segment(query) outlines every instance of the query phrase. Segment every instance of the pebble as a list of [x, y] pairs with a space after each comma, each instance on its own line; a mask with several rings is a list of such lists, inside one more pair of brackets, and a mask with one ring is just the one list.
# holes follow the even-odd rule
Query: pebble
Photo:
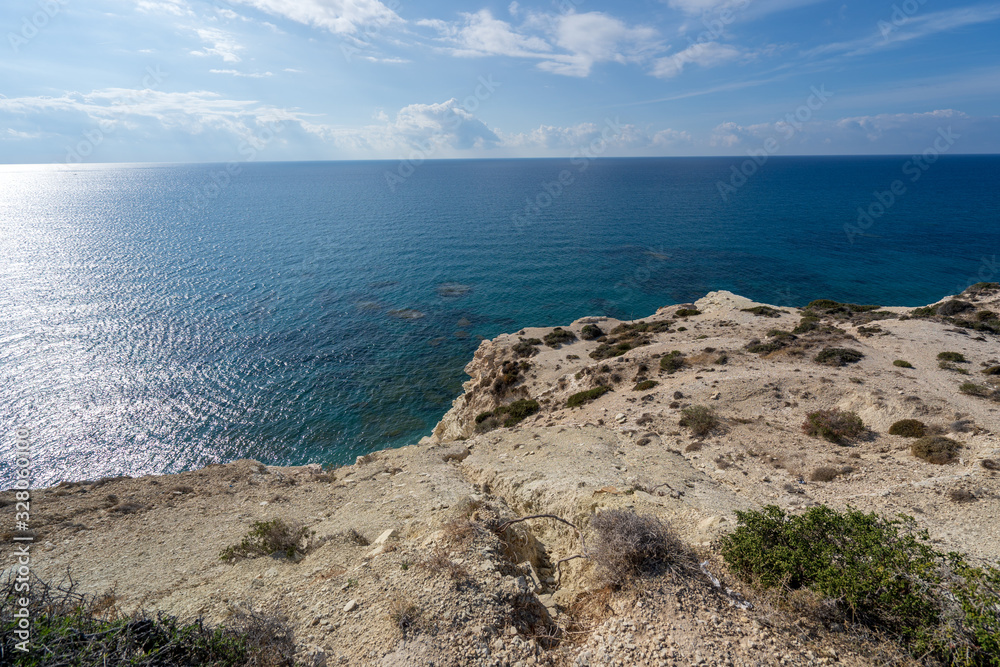
[[346, 604], [344, 608], [344, 612], [352, 612], [358, 607], [358, 603], [356, 599], [352, 599]]

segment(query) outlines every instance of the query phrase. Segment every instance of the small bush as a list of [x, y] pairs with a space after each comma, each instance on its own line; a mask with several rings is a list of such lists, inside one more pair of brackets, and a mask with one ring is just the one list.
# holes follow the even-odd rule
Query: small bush
[[398, 629], [405, 635], [409, 632], [417, 629], [419, 624], [421, 615], [419, 607], [410, 599], [403, 597], [396, 597], [389, 602], [388, 617]]
[[904, 368], [913, 368], [913, 366], [910, 362], [903, 360], [896, 360], [892, 362], [894, 366]]
[[848, 348], [825, 348], [813, 359], [818, 363], [830, 366], [838, 367], [857, 362], [864, 358], [864, 354], [859, 351]]
[[676, 311], [676, 316], [681, 317], [686, 317], [700, 315], [702, 312], [694, 308], [681, 308]]
[[683, 427], [688, 428], [695, 435], [701, 437], [707, 435], [718, 426], [719, 422], [718, 418], [712, 408], [706, 406], [694, 405], [682, 410], [682, 415], [679, 424]]
[[974, 309], [974, 306], [970, 303], [962, 300], [952, 299], [944, 303], [937, 307], [937, 314], [941, 316], [951, 316]]
[[659, 384], [656, 380], [645, 380], [640, 382], [639, 382], [633, 387], [633, 391], [645, 391], [653, 388]]
[[937, 356], [938, 360], [946, 362], [961, 363], [967, 363], [966, 359], [962, 353], [954, 352], [940, 352]]
[[[538, 352], [534, 344], [541, 344], [541, 341], [537, 339], [532, 339], [530, 340], [522, 340], [511, 346], [511, 349], [518, 358], [523, 358], [532, 356]], [[534, 343], [531, 341], [538, 341], [538, 343]]]
[[982, 374], [994, 376], [996, 375], [1000, 375], [1000, 365], [995, 365], [986, 368], [982, 370]]
[[810, 476], [810, 481], [827, 482], [833, 481], [840, 473], [839, 469], [829, 466], [822, 466], [813, 470]]
[[546, 345], [550, 347], [557, 348], [564, 344], [570, 343], [576, 340], [576, 336], [571, 331], [565, 330], [560, 327], [556, 327], [553, 331], [545, 335], [543, 340]]
[[762, 305], [749, 308], [744, 308], [740, 310], [743, 312], [747, 312], [761, 317], [778, 318], [784, 312], [766, 305]]
[[927, 306], [914, 309], [910, 314], [910, 318], [926, 318], [933, 317], [936, 313], [936, 307], [932, 306]]
[[916, 457], [931, 463], [940, 465], [952, 462], [962, 446], [958, 441], [942, 436], [924, 436], [914, 442], [911, 446], [911, 453]]
[[799, 323], [792, 331], [793, 334], [804, 334], [817, 329], [820, 321], [818, 317], [803, 315]]
[[911, 438], [919, 438], [926, 435], [926, 426], [923, 422], [913, 419], [905, 419], [897, 421], [891, 425], [888, 431], [889, 435], [896, 435]]
[[599, 386], [588, 390], [578, 392], [568, 397], [567, 402], [567, 407], [572, 408], [581, 406], [602, 396], [612, 389], [606, 386]]
[[540, 411], [540, 405], [535, 399], [520, 399], [507, 405], [500, 406], [491, 411], [481, 413], [475, 417], [477, 431], [483, 432], [492, 430], [501, 426], [509, 428]]
[[617, 510], [605, 510], [591, 517], [590, 524], [597, 534], [590, 552], [590, 559], [594, 562], [598, 576], [604, 584], [621, 589], [638, 577], [658, 575], [673, 567], [683, 567], [691, 563], [692, 559], [686, 547], [668, 526], [653, 516], [640, 516], [631, 511]]
[[670, 374], [672, 374], [682, 368], [685, 364], [685, 356], [679, 351], [675, 350], [660, 358], [660, 369]]
[[969, 395], [980, 397], [991, 397], [992, 391], [989, 387], [971, 382], [964, 382], [959, 387], [959, 392]]
[[835, 408], [830, 410], [821, 410], [809, 413], [802, 427], [803, 432], [812, 437], [818, 437], [837, 444], [842, 444], [846, 441], [861, 436], [865, 431], [865, 426], [860, 417], [855, 412], [843, 411]]
[[581, 334], [581, 338], [584, 340], [593, 340], [601, 337], [605, 335], [603, 331], [595, 324], [587, 324], [582, 327]]
[[952, 502], [961, 503], [973, 502], [977, 499], [975, 495], [969, 491], [964, 489], [953, 489], [948, 492], [948, 497]]
[[278, 518], [270, 521], [258, 521], [253, 523], [249, 532], [239, 544], [227, 547], [220, 552], [220, 559], [226, 562], [232, 562], [240, 559], [279, 554], [290, 559], [296, 559], [305, 554], [308, 548], [307, 541], [311, 534], [307, 528], [294, 524], [288, 524]]

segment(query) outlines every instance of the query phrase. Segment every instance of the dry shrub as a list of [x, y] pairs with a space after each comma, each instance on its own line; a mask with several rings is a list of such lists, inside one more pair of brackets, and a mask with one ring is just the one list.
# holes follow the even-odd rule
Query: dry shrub
[[810, 481], [827, 482], [833, 481], [840, 473], [839, 469], [829, 466], [822, 466], [813, 470], [810, 476]]
[[434, 573], [441, 574], [447, 574], [452, 581], [461, 582], [467, 581], [471, 576], [468, 570], [462, 565], [453, 561], [447, 551], [441, 548], [436, 548], [427, 559], [419, 563], [420, 566]]
[[695, 405], [682, 410], [682, 416], [679, 422], [680, 426], [690, 429], [695, 436], [702, 437], [706, 436], [719, 425], [719, 420], [712, 408], [700, 405]]
[[695, 442], [688, 444], [685, 448], [685, 452], [694, 452], [699, 451], [703, 448], [703, 444], [700, 442]]
[[963, 503], [972, 502], [977, 499], [975, 495], [969, 491], [964, 489], [953, 489], [948, 492], [948, 496], [951, 501], [958, 503]]
[[905, 419], [897, 421], [891, 425], [888, 431], [889, 435], [897, 435], [910, 438], [919, 438], [925, 436], [927, 428], [923, 422], [913, 419]]
[[985, 459], [980, 462], [980, 464], [983, 468], [987, 470], [994, 471], [1000, 470], [1000, 462], [993, 459]]
[[598, 576], [602, 583], [616, 589], [622, 588], [641, 576], [654, 576], [675, 568], [689, 565], [694, 561], [688, 549], [668, 526], [654, 516], [640, 516], [631, 511], [619, 510], [606, 510], [590, 518], [590, 524], [597, 534], [595, 543], [589, 554], [596, 567]]
[[859, 437], [865, 432], [865, 427], [859, 416], [855, 412], [843, 411], [835, 408], [828, 410], [820, 410], [809, 413], [802, 427], [803, 432], [810, 436], [822, 438], [833, 443], [840, 444], [847, 440]]
[[443, 524], [442, 530], [444, 534], [444, 538], [449, 544], [463, 547], [475, 540], [480, 530], [478, 525], [468, 520], [456, 519]]
[[398, 629], [402, 632], [404, 636], [411, 632], [418, 630], [421, 618], [421, 613], [419, 607], [410, 599], [402, 596], [398, 596], [389, 601], [388, 614], [389, 618]]
[[955, 456], [962, 445], [955, 440], [942, 436], [926, 436], [914, 442], [911, 446], [911, 451], [914, 456], [933, 464], [947, 464], [954, 460]]

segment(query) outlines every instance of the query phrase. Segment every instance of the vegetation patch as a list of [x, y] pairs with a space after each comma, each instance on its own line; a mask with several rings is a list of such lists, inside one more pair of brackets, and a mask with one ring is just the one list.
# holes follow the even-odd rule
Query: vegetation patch
[[581, 338], [584, 340], [594, 340], [605, 335], [603, 331], [595, 324], [587, 324], [582, 327], [581, 334]]
[[938, 306], [935, 313], [940, 316], [952, 316], [976, 309], [972, 304], [966, 301], [955, 299], [951, 299]]
[[998, 394], [997, 390], [995, 390], [987, 386], [968, 381], [962, 383], [958, 388], [961, 393], [973, 396], [985, 398], [997, 398]]
[[687, 428], [696, 436], [703, 437], [707, 435], [719, 425], [719, 420], [716, 414], [712, 408], [700, 405], [694, 405], [687, 408], [683, 409], [681, 413], [680, 426]]
[[911, 446], [911, 453], [916, 457], [933, 464], [943, 465], [952, 462], [963, 445], [952, 439], [942, 436], [925, 436], [915, 441]]
[[835, 467], [829, 466], [821, 466], [813, 470], [810, 475], [810, 480], [818, 482], [828, 482], [832, 481], [841, 474], [841, 470]]
[[660, 358], [660, 369], [668, 374], [672, 374], [685, 366], [685, 356], [679, 351], [675, 350]]
[[939, 361], [958, 363], [969, 363], [962, 353], [945, 351], [938, 353], [937, 358]]
[[917, 308], [910, 312], [909, 316], [912, 318], [930, 318], [936, 315], [937, 308], [934, 306], [926, 306]]
[[481, 413], [475, 417], [476, 430], [482, 432], [490, 431], [501, 426], [509, 428], [540, 411], [540, 405], [535, 399], [520, 399], [509, 404], [500, 406], [491, 411]]
[[[113, 593], [93, 596], [76, 593], [71, 580], [66, 586], [54, 586], [42, 581], [32, 581], [29, 591], [15, 589], [16, 580], [12, 577], [0, 585], [0, 664], [21, 667], [103, 667], [107, 665], [128, 665], [134, 667], [185, 667], [189, 665], [210, 665], [214, 667], [290, 667], [294, 664], [294, 636], [285, 618], [236, 608], [225, 625], [209, 626], [200, 619], [187, 623], [167, 614], [150, 615], [145, 612], [120, 613]], [[24, 607], [20, 602], [26, 602], [31, 625], [30, 652], [16, 650], [18, 620], [13, 613]]]
[[778, 318], [785, 312], [766, 305], [762, 305], [749, 308], [745, 308], [741, 309], [741, 312], [747, 312], [762, 317]]
[[737, 511], [738, 528], [720, 539], [721, 555], [732, 573], [747, 583], [776, 592], [786, 601], [795, 591], [806, 590], [820, 596], [850, 624], [858, 624], [893, 637], [915, 656], [929, 656], [951, 665], [995, 665], [1000, 654], [1000, 622], [996, 610], [1000, 604], [1000, 569], [990, 565], [981, 568], [970, 565], [963, 554], [938, 552], [931, 547], [927, 531], [918, 531], [912, 517], [887, 518], [850, 509], [840, 512], [825, 506], [814, 507], [797, 516], [789, 515], [773, 504], [760, 510]]
[[825, 348], [813, 359], [818, 363], [829, 366], [838, 367], [857, 362], [864, 358], [864, 354], [859, 351], [849, 348]]
[[656, 387], [659, 383], [654, 380], [644, 380], [639, 382], [633, 387], [633, 391], [645, 391]]
[[864, 423], [855, 412], [843, 411], [835, 408], [828, 410], [820, 410], [809, 413], [802, 427], [803, 432], [810, 436], [821, 438], [836, 444], [842, 444], [847, 441], [861, 436], [866, 430]]
[[985, 368], [983, 371], [982, 369], [982, 374], [993, 376], [1000, 375], [1000, 365], [996, 365]]
[[926, 435], [927, 427], [923, 422], [915, 419], [905, 419], [894, 422], [890, 427], [888, 431], [889, 435], [896, 435], [911, 438], [919, 438]]
[[576, 336], [571, 331], [556, 327], [553, 331], [545, 335], [543, 340], [546, 345], [550, 347], [557, 348], [564, 344], [571, 343], [576, 340]]
[[894, 360], [893, 363], [894, 366], [904, 368], [914, 368], [912, 364], [905, 360]]
[[699, 315], [701, 314], [701, 311], [694, 308], [681, 308], [676, 311], [675, 315], [678, 317], [687, 317]]
[[226, 562], [231, 562], [242, 559], [264, 556], [279, 555], [292, 560], [300, 559], [308, 550], [308, 540], [314, 533], [308, 529], [295, 523], [287, 523], [278, 518], [270, 521], [257, 521], [252, 524], [249, 532], [238, 544], [229, 546], [220, 552], [220, 559]]
[[970, 295], [979, 296], [1000, 291], [1000, 283], [994, 282], [980, 282], [974, 284], [967, 288], [964, 293]]
[[532, 356], [538, 352], [535, 346], [542, 344], [542, 340], [535, 338], [523, 339], [511, 346], [511, 349], [518, 358], [523, 358]]
[[595, 400], [611, 390], [608, 386], [598, 386], [591, 389], [575, 393], [568, 397], [567, 402], [567, 407], [571, 408], [578, 407]]
[[590, 353], [590, 357], [599, 360], [620, 356], [632, 349], [650, 344], [652, 340], [651, 335], [662, 332], [671, 332], [672, 321], [665, 320], [651, 323], [643, 321], [621, 324], [611, 331], [605, 340], [601, 342], [597, 349]]
[[654, 516], [641, 516], [631, 511], [613, 509], [600, 512], [590, 519], [590, 526], [596, 533], [593, 545], [589, 551], [589, 557], [594, 563], [597, 575], [603, 584], [618, 589], [625, 587], [642, 577], [659, 575], [669, 570], [689, 567], [695, 560], [685, 545], [669, 527]]

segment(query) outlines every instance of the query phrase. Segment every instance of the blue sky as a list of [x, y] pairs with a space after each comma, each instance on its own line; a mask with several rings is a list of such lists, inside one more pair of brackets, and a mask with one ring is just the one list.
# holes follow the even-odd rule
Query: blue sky
[[772, 0], [642, 0], [616, 4], [599, 0], [437, 1], [384, 0], [5, 0], [0, 9], [0, 163], [217, 162], [260, 160], [573, 156], [582, 153], [607, 156], [788, 154], [915, 154], [930, 148], [941, 131], [951, 132], [954, 153], [1000, 153], [1000, 2]]

